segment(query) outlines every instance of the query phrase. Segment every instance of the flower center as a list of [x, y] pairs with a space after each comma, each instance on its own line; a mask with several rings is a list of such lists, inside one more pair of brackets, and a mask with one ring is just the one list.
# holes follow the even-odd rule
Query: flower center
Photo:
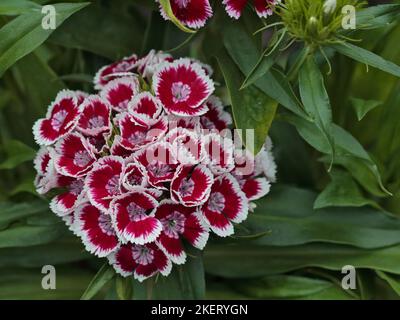
[[208, 203], [208, 209], [211, 211], [219, 213], [223, 213], [222, 212], [225, 206], [225, 199], [224, 195], [219, 192], [216, 192], [211, 194]]
[[68, 114], [67, 111], [63, 110], [61, 110], [54, 114], [54, 115], [51, 120], [51, 126], [52, 126], [54, 130], [59, 131], [65, 120]]
[[181, 82], [176, 82], [172, 84], [171, 93], [172, 91], [173, 101], [174, 103], [185, 102], [189, 97], [191, 93], [191, 89], [190, 86]]
[[123, 110], [126, 110], [128, 108], [129, 100], [124, 100], [118, 103], [118, 107]]
[[154, 256], [154, 252], [153, 250], [149, 248], [144, 246], [140, 246], [136, 245], [137, 246], [133, 246], [132, 250], [132, 254], [135, 261], [139, 264], [143, 265], [147, 265], [153, 262]]
[[179, 234], [183, 233], [184, 229], [185, 217], [182, 213], [175, 211], [165, 218], [161, 219], [160, 222], [162, 223], [164, 232], [168, 237], [177, 239], [179, 238]]
[[186, 8], [190, 2], [190, 0], [175, 0], [175, 2], [179, 8]]
[[71, 193], [76, 196], [77, 196], [82, 192], [84, 184], [83, 180], [76, 180], [72, 182], [69, 187], [70, 193]]
[[206, 129], [216, 129], [216, 127], [213, 121], [212, 122], [209, 118], [205, 117], [202, 117], [201, 122], [202, 122], [202, 126]]
[[118, 175], [114, 175], [107, 183], [105, 187], [109, 195], [115, 195], [119, 194], [119, 175], [117, 174]]
[[120, 63], [114, 68], [114, 72], [118, 73], [119, 72], [125, 72], [130, 70], [131, 68], [131, 64], [129, 62], [125, 61], [124, 61]]
[[147, 217], [146, 213], [146, 209], [143, 208], [133, 202], [131, 202], [127, 207], [127, 211], [129, 215], [130, 220], [133, 221], [138, 221], [142, 220]]
[[143, 180], [143, 176], [141, 176], [135, 173], [130, 173], [127, 179], [129, 184], [129, 185], [133, 186], [137, 185], [141, 185]]
[[81, 150], [75, 153], [73, 162], [76, 166], [80, 167], [84, 167], [88, 165], [88, 164], [91, 160], [91, 158], [89, 154], [86, 150]]
[[134, 145], [143, 143], [145, 141], [146, 137], [146, 133], [144, 132], [138, 131], [129, 136], [128, 141], [132, 144]]
[[151, 172], [152, 173], [154, 177], [164, 177], [171, 171], [171, 167], [169, 165], [162, 163], [158, 161], [154, 161], [150, 163], [148, 167], [149, 172]]
[[194, 189], [194, 181], [191, 179], [183, 179], [180, 185], [178, 190], [182, 197], [188, 196], [192, 194]]
[[88, 127], [91, 129], [99, 128], [104, 126], [104, 121], [103, 117], [99, 116], [93, 116], [88, 122]]
[[112, 224], [111, 217], [110, 215], [102, 214], [101, 214], [98, 219], [99, 226], [102, 231], [109, 236], [111, 236], [115, 234]]

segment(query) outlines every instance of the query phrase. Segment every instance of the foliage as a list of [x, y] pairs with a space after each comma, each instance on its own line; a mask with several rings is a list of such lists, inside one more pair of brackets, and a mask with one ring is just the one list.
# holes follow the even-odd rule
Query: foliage
[[[248, 7], [239, 20], [230, 20], [217, 1], [213, 1], [214, 16], [205, 27], [196, 31], [164, 21], [160, 16], [157, 5], [152, 0], [74, 1], [3, 1], [0, 6], [0, 269], [1, 298], [47, 299], [84, 298], [128, 299], [169, 298], [345, 299], [398, 298], [400, 290], [400, 122], [400, 46], [400, 3], [359, 8], [357, 15], [360, 28], [344, 32], [337, 26], [339, 14], [335, 13], [334, 28], [321, 38], [321, 24], [311, 31], [318, 34], [318, 41], [309, 41], [310, 33], [294, 34], [293, 17], [287, 16], [283, 21], [290, 32], [284, 32], [278, 14], [262, 21]], [[48, 201], [33, 192], [34, 172], [32, 162], [36, 147], [31, 132], [33, 121], [43, 116], [48, 105], [61, 88], [89, 90], [92, 77], [101, 65], [134, 52], [144, 53], [152, 48], [170, 51], [177, 56], [189, 55], [213, 65], [220, 85], [218, 90], [232, 107], [236, 127], [256, 129], [256, 153], [268, 134], [273, 138], [279, 171], [278, 184], [257, 207], [236, 237], [220, 240], [213, 239], [203, 256], [194, 251], [190, 263], [174, 270], [170, 278], [146, 282], [142, 285], [130, 283], [114, 275], [101, 259], [91, 258], [66, 230], [62, 222], [48, 211]], [[42, 30], [40, 4], [55, 3], [58, 13], [57, 30]], [[57, 269], [57, 291], [45, 291], [40, 286], [42, 265], [53, 264]], [[350, 264], [357, 268], [357, 291], [346, 291], [341, 288], [341, 267]], [[320, 12], [318, 6], [311, 9]]]

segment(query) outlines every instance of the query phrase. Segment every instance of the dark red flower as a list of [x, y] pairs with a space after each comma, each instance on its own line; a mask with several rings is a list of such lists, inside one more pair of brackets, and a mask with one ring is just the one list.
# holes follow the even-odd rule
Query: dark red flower
[[111, 201], [117, 196], [121, 194], [121, 187], [123, 174], [125, 166], [124, 161], [121, 157], [115, 156], [107, 156], [99, 159], [92, 170], [88, 174], [85, 180], [85, 189], [87, 192], [90, 202], [99, 209], [106, 213], [109, 211]]
[[204, 103], [207, 98], [211, 95], [214, 90], [214, 85], [210, 78], [205, 73], [201, 66], [192, 62], [188, 59], [179, 59], [172, 63], [166, 63], [161, 66], [157, 70], [153, 77], [153, 88], [156, 95], [162, 103], [166, 111], [175, 115], [182, 116], [198, 116], [204, 114], [209, 110]]
[[82, 110], [78, 123], [78, 130], [87, 136], [97, 136], [102, 133], [109, 132], [111, 129], [111, 123], [110, 119], [111, 113], [111, 107], [107, 101], [96, 95], [92, 95], [85, 99], [81, 106]]
[[52, 156], [56, 169], [60, 174], [72, 177], [82, 177], [91, 169], [96, 159], [93, 150], [84, 137], [77, 133], [72, 133], [57, 142], [53, 151]]
[[247, 218], [248, 210], [248, 201], [245, 195], [240, 188], [239, 184], [233, 176], [229, 174], [221, 175], [214, 181], [209, 198], [205, 204], [201, 206], [200, 210], [205, 220], [210, 226], [211, 230], [221, 237], [225, 237], [233, 234], [234, 231], [232, 222], [239, 223]]
[[127, 111], [129, 102], [138, 94], [139, 90], [139, 83], [136, 77], [123, 77], [115, 79], [107, 83], [103, 88], [100, 94], [102, 98], [109, 102], [113, 109], [119, 112], [123, 111]]
[[254, 6], [255, 10], [259, 17], [266, 17], [273, 14], [273, 7], [281, 0], [223, 0], [223, 3], [227, 12], [229, 16], [236, 19], [240, 18], [241, 15], [246, 5], [250, 2]]
[[167, 276], [171, 272], [172, 264], [165, 254], [153, 243], [144, 245], [126, 244], [121, 246], [117, 251], [108, 256], [109, 261], [116, 271], [116, 272], [125, 277], [129, 276], [133, 274], [135, 279], [141, 282], [146, 279], [160, 272], [162, 275]]
[[126, 193], [114, 199], [111, 204], [111, 214], [113, 218], [115, 229], [122, 242], [131, 242], [137, 244], [143, 244], [153, 242], [159, 235], [162, 229], [162, 225], [154, 216], [155, 208], [158, 206], [158, 202], [149, 194], [140, 190]]
[[192, 207], [201, 205], [207, 200], [210, 193], [214, 177], [210, 170], [206, 167], [202, 165], [193, 166], [189, 165], [183, 165], [178, 167], [171, 183], [171, 199], [188, 207]]
[[[209, 0], [170, 0], [172, 10], [177, 19], [183, 24], [191, 28], [199, 28], [204, 26], [206, 22], [213, 15], [212, 9], [210, 5]], [[161, 14], [167, 21], [169, 18], [162, 7], [160, 5]]]
[[33, 130], [35, 141], [40, 145], [50, 145], [52, 144], [72, 131], [76, 126], [81, 110], [79, 107], [77, 95], [73, 91], [63, 90], [57, 96], [54, 102], [50, 106], [47, 113], [46, 118], [38, 120], [33, 126]]
[[209, 236], [209, 229], [205, 224], [201, 217], [197, 213], [195, 208], [189, 208], [179, 204], [177, 204], [170, 200], [163, 200], [159, 205], [155, 214], [155, 217], [163, 224], [163, 230], [157, 240], [158, 245], [173, 262], [177, 264], [183, 264], [186, 259], [186, 254], [182, 242], [183, 238], [193, 246], [199, 249], [203, 249], [205, 246]]
[[99, 257], [104, 257], [108, 255], [119, 248], [120, 244], [111, 221], [111, 216], [102, 212], [94, 206], [88, 203], [78, 208], [75, 212], [74, 223], [76, 227], [78, 235], [81, 237], [87, 251]]
[[136, 66], [138, 61], [137, 56], [134, 54], [121, 60], [105, 66], [100, 69], [95, 76], [94, 81], [95, 89], [101, 89], [109, 82], [119, 77], [124, 76], [132, 72], [132, 71]]

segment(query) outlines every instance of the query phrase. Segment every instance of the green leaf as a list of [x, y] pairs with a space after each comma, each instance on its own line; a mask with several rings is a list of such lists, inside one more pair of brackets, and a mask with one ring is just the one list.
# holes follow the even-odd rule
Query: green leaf
[[[240, 69], [244, 75], [250, 74], [254, 65], [254, 62], [259, 60], [261, 53], [251, 36], [248, 33], [240, 22], [236, 21], [232, 21], [223, 15], [223, 19], [218, 25], [223, 41], [225, 47], [231, 57]], [[255, 82], [254, 83], [258, 88], [270, 97], [286, 108], [304, 118], [308, 118], [308, 117], [303, 110], [301, 105], [294, 93], [289, 82], [283, 74], [277, 70], [271, 69]]]
[[367, 29], [371, 29], [380, 28], [387, 25], [391, 23], [399, 17], [400, 9], [400, 4], [384, 4], [382, 5], [371, 6], [357, 11], [356, 15], [357, 23], [358, 28]]
[[339, 288], [329, 281], [299, 276], [287, 275], [276, 275], [257, 279], [238, 280], [231, 284], [238, 292], [254, 299], [311, 299], [321, 297], [328, 294], [329, 295], [328, 299], [333, 296], [337, 299], [349, 299], [350, 297], [343, 289]]
[[[392, 217], [386, 213], [373, 208], [367, 207], [356, 208], [352, 207], [330, 208], [316, 210], [312, 207], [318, 194], [308, 190], [276, 184], [268, 196], [256, 202], [257, 206], [255, 210], [242, 225], [251, 234], [257, 234], [262, 232], [269, 231], [267, 236], [251, 241], [245, 242], [252, 245], [289, 246], [317, 242], [344, 244], [367, 249], [381, 248], [400, 244], [400, 219]], [[232, 239], [227, 239], [223, 243], [232, 243]]]
[[351, 58], [367, 65], [367, 66], [371, 66], [393, 75], [399, 77], [400, 77], [400, 66], [392, 62], [388, 61], [381, 57], [367, 50], [347, 42], [342, 44], [332, 45], [331, 47], [340, 53]]
[[[84, 50], [114, 60], [130, 55], [134, 52], [140, 52], [144, 36], [145, 29], [138, 18], [126, 14], [121, 10], [112, 10], [113, 8], [120, 8], [124, 4], [129, 5], [126, 1], [114, 4], [115, 0], [111, 3], [105, 3], [97, 2], [72, 17], [55, 32], [52, 35], [48, 41], [64, 47]], [[134, 11], [129, 6], [127, 10]]]
[[[40, 12], [30, 12], [21, 15], [11, 21], [0, 29], [0, 76], [17, 61], [31, 52], [41, 45], [50, 35], [55, 30], [49, 29], [44, 29], [41, 24], [42, 24], [43, 14]], [[88, 3], [79, 3], [75, 4], [67, 3], [65, 4], [55, 4], [54, 6], [57, 14], [56, 17], [56, 27], [60, 26], [63, 22], [73, 14], [88, 5]]]
[[81, 239], [69, 237], [71, 238], [58, 240], [49, 244], [25, 247], [4, 248], [0, 249], [0, 267], [19, 267], [34, 268], [41, 267], [46, 264], [50, 265], [63, 264], [85, 260], [94, 257], [85, 251], [80, 240]]
[[351, 206], [358, 207], [368, 205], [379, 207], [375, 202], [364, 197], [360, 191], [358, 186], [353, 179], [350, 174], [341, 170], [331, 170], [330, 175], [332, 180], [318, 196], [314, 203], [314, 208], [318, 209], [331, 206]]
[[115, 279], [115, 283], [116, 291], [117, 295], [120, 300], [131, 300], [133, 295], [133, 288], [132, 279], [129, 277], [123, 277], [119, 275], [117, 275]]
[[332, 113], [329, 98], [325, 88], [323, 76], [322, 75], [316, 64], [313, 56], [309, 56], [301, 68], [299, 75], [299, 85], [301, 98], [305, 109], [311, 117], [314, 122], [329, 143], [333, 162], [335, 151], [335, 145], [332, 126]]
[[11, 300], [46, 300], [79, 299], [80, 294], [84, 289], [92, 277], [92, 273], [86, 269], [72, 266], [63, 267], [61, 266], [56, 266], [56, 290], [44, 290], [41, 284], [44, 276], [41, 272], [42, 264], [40, 268], [30, 269], [14, 268], [16, 267], [4, 268], [0, 269], [0, 284], [1, 288], [0, 293], [0, 299]]
[[66, 229], [62, 222], [57, 225], [43, 226], [32, 226], [24, 225], [14, 226], [8, 229], [0, 231], [0, 248], [32, 246], [37, 245], [48, 243], [58, 238], [65, 233]]
[[113, 268], [106, 262], [97, 273], [91, 281], [85, 291], [81, 297], [81, 300], [89, 300], [93, 298], [97, 293], [99, 293], [102, 288], [115, 276], [115, 272]]
[[400, 276], [390, 275], [382, 271], [376, 270], [377, 275], [388, 283], [392, 289], [396, 292], [397, 295], [400, 296]]
[[[29, 102], [29, 109], [25, 112], [32, 114], [32, 120], [34, 121], [38, 118], [44, 115], [49, 105], [55, 98], [58, 92], [66, 88], [65, 84], [63, 82], [43, 58], [40, 57], [37, 50], [18, 61], [13, 68], [18, 70], [23, 86], [21, 90], [24, 94], [24, 100]], [[46, 86], [42, 85], [46, 82]]]
[[188, 254], [187, 262], [181, 266], [175, 265], [171, 273], [168, 277], [159, 276], [156, 280], [152, 279], [149, 279], [141, 283], [134, 281], [134, 295], [135, 299], [154, 299], [169, 300], [173, 299], [177, 300], [198, 299], [204, 299], [205, 293], [205, 285], [204, 272], [201, 251], [189, 247], [185, 250]]
[[189, 28], [188, 28], [181, 23], [174, 14], [172, 10], [170, 0], [159, 0], [159, 2], [163, 9], [166, 14], [173, 23], [181, 30], [188, 33], [194, 33], [197, 32], [193, 30]]
[[280, 53], [279, 48], [276, 50], [272, 52], [268, 52], [269, 47], [266, 51], [264, 51], [259, 59], [256, 64], [251, 71], [246, 77], [244, 81], [241, 86], [241, 89], [245, 88], [253, 84], [259, 79], [265, 75], [272, 67], [276, 61]]
[[258, 89], [252, 86], [246, 88], [240, 91], [239, 90], [243, 77], [240, 71], [227, 54], [220, 54], [217, 59], [225, 80], [229, 93], [232, 105], [233, 115], [237, 129], [247, 130], [246, 129], [254, 130], [254, 146], [251, 142], [244, 140], [243, 142], [249, 150], [255, 154], [259, 152], [264, 143], [276, 112], [277, 107], [277, 103], [264, 94]]
[[48, 211], [48, 204], [42, 201], [37, 201], [33, 202], [18, 203], [4, 202], [0, 202], [0, 225], [8, 224], [19, 219], [23, 218], [40, 213]]
[[344, 245], [312, 244], [297, 246], [280, 247], [272, 246], [224, 245], [208, 245], [204, 252], [204, 259], [206, 272], [210, 274], [230, 278], [249, 278], [270, 275], [274, 275], [293, 271], [308, 267], [319, 267], [330, 270], [341, 270], [344, 265], [352, 265], [356, 268], [374, 269], [397, 274], [400, 274], [400, 266], [398, 262], [398, 257], [400, 254], [400, 245], [386, 248], [367, 250]]
[[8, 16], [18, 15], [29, 11], [30, 12], [34, 11], [36, 8], [36, 11], [40, 10], [41, 6], [35, 3], [35, 2], [24, 0], [1, 0], [0, 5], [0, 15], [10, 15]]
[[[375, 195], [379, 196], [392, 195], [384, 186], [377, 166], [363, 147], [350, 133], [333, 123], [333, 134], [335, 145], [335, 155], [334, 164], [342, 165], [347, 169], [360, 184], [364, 188]], [[326, 137], [321, 135], [318, 129], [312, 123], [294, 115], [285, 115], [283, 118], [294, 125], [304, 140], [317, 150], [325, 154], [330, 155], [331, 149]], [[326, 161], [330, 162], [331, 157]]]
[[365, 116], [368, 112], [382, 104], [380, 101], [374, 100], [367, 100], [351, 97], [350, 100], [352, 105], [356, 112], [358, 120], [361, 121]]
[[5, 142], [3, 148], [6, 154], [6, 159], [0, 163], [0, 169], [13, 169], [24, 162], [33, 160], [37, 152], [23, 143], [17, 140], [10, 140]]

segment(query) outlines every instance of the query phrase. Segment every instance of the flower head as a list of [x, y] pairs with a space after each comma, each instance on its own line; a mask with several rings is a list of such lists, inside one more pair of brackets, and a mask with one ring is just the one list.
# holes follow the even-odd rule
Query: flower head
[[[245, 220], [254, 201], [268, 194], [271, 183], [276, 180], [276, 167], [272, 154], [272, 143], [268, 138], [259, 155], [254, 156], [234, 144], [232, 130], [232, 117], [218, 97], [213, 95], [212, 68], [193, 59], [174, 59], [170, 54], [152, 51], [141, 59], [134, 55], [100, 69], [93, 83], [98, 92], [91, 95], [82, 92], [62, 91], [51, 105], [45, 118], [38, 120], [34, 127], [35, 139], [41, 146], [34, 161], [36, 171], [35, 186], [38, 193], [45, 195], [51, 191], [50, 209], [62, 219], [71, 231], [81, 239], [87, 251], [99, 257], [106, 257], [117, 273], [123, 276], [131, 276], [140, 281], [158, 274], [168, 276], [173, 264], [184, 264], [188, 258], [186, 247], [191, 246], [202, 250], [208, 241], [210, 231], [222, 237], [234, 234], [235, 225]], [[185, 6], [192, 9], [202, 1], [174, 1], [173, 6]]]

